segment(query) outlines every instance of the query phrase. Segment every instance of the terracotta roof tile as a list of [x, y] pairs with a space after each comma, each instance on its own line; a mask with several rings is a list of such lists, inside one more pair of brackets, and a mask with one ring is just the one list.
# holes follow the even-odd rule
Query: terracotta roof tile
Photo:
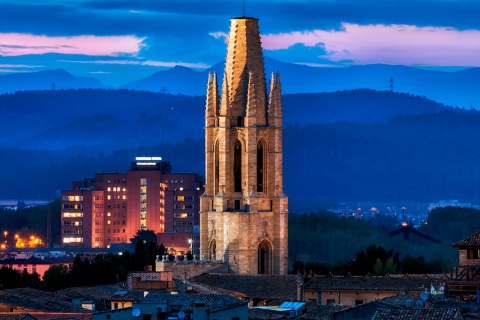
[[413, 291], [423, 291], [430, 288], [432, 284], [436, 287], [441, 285], [446, 280], [441, 276], [431, 277], [427, 275], [404, 275], [400, 277], [397, 275], [389, 275], [382, 277], [374, 277], [370, 276], [360, 277], [355, 276], [351, 277], [323, 276], [316, 276], [305, 284], [305, 289], [320, 291], [338, 290], [343, 291], [402, 291], [406, 292]]
[[225, 289], [242, 293], [247, 297], [257, 299], [269, 299], [294, 300], [296, 299], [297, 286], [297, 276], [293, 275], [280, 276], [274, 275], [249, 275], [227, 274], [209, 274], [205, 273], [188, 279], [190, 282]]
[[456, 309], [398, 309], [391, 308], [393, 309], [378, 309], [372, 319], [373, 320], [439, 320], [451, 320], [462, 319], [461, 315], [460, 310]]
[[0, 291], [0, 305], [14, 306], [26, 310], [30, 311], [53, 312], [75, 312], [79, 313], [86, 312], [91, 312], [83, 308], [68, 301], [68, 298], [64, 295], [53, 293], [31, 288], [18, 288], [14, 289], [4, 290]]
[[118, 285], [102, 285], [98, 286], [73, 287], [55, 291], [55, 293], [62, 294], [72, 299], [74, 298], [91, 299], [109, 298], [113, 295], [118, 291], [124, 289]]
[[480, 230], [465, 239], [458, 242], [452, 244], [453, 247], [476, 247], [480, 246]]
[[193, 312], [193, 308], [195, 301], [199, 300], [205, 303], [205, 309], [211, 312], [219, 310], [243, 305], [247, 305], [247, 301], [235, 298], [228, 295], [208, 294], [186, 294], [182, 293], [176, 294], [171, 294], [170, 292], [160, 291], [155, 292], [149, 292], [147, 296], [142, 301], [142, 303], [164, 303], [170, 306], [177, 306], [179, 310], [187, 312]]
[[39, 320], [61, 319], [78, 320], [89, 320], [93, 319], [92, 313], [66, 313], [44, 312], [27, 312], [29, 313], [21, 312], [0, 312], [0, 320], [19, 320], [26, 319], [30, 317]]
[[329, 320], [333, 319], [333, 313], [336, 312], [347, 309], [347, 307], [346, 306], [336, 305], [318, 305], [312, 310], [301, 316], [300, 319], [323, 320]]

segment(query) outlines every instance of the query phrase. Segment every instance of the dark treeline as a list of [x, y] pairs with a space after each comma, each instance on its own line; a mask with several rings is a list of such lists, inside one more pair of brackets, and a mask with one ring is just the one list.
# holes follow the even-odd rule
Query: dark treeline
[[[402, 234], [391, 238], [385, 234], [402, 227], [392, 218], [381, 216], [366, 221], [361, 219], [347, 218], [340, 218], [329, 212], [323, 211], [307, 214], [291, 214], [289, 218], [289, 256], [293, 270], [312, 270], [318, 274], [331, 272], [335, 274], [343, 274], [350, 273], [360, 275], [382, 273], [389, 258], [393, 259], [396, 272], [403, 273], [430, 273], [448, 272], [450, 266], [458, 264], [458, 248], [454, 248], [450, 245], [466, 238], [480, 229], [480, 212], [474, 209], [454, 207], [446, 207], [432, 210], [429, 215], [427, 224], [422, 226], [419, 230], [440, 240], [439, 245], [412, 234], [409, 241], [405, 241]], [[381, 267], [379, 272], [374, 272], [374, 268], [378, 258], [381, 258]]]
[[[36, 273], [29, 274], [25, 271], [20, 273], [7, 266], [0, 267], [0, 289], [9, 289], [21, 287], [32, 287], [50, 291], [54, 291], [69, 287], [98, 285], [119, 283], [127, 280], [128, 273], [136, 271], [143, 271], [148, 264], [154, 270], [154, 263], [156, 256], [166, 254], [166, 248], [161, 244], [157, 244], [155, 233], [151, 230], [139, 230], [134, 238], [130, 239], [134, 250], [127, 250], [120, 254], [99, 254], [93, 257], [84, 257], [76, 256], [71, 268], [65, 265], [53, 265], [46, 271], [42, 278]], [[187, 258], [192, 259], [192, 255], [187, 255]], [[174, 258], [169, 256], [171, 260]]]

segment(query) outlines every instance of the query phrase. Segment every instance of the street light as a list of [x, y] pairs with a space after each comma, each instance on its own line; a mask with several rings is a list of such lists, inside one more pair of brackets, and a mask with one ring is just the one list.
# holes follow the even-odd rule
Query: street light
[[5, 239], [5, 247], [7, 243], [6, 235], [7, 237], [8, 233], [6, 230], [3, 232]]
[[192, 240], [193, 239], [189, 238], [188, 241], [189, 244], [190, 254], [194, 257], [193, 251]]

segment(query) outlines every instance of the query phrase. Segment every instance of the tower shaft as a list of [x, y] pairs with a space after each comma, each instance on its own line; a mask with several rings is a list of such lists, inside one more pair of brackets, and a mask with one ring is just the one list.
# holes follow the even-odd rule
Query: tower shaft
[[207, 92], [205, 132], [206, 178], [205, 194], [201, 197], [201, 252], [209, 258], [224, 259], [232, 272], [251, 274], [286, 274], [288, 270], [288, 199], [283, 192], [282, 108], [281, 101], [280, 75], [272, 75], [269, 96], [267, 92], [262, 50], [257, 19], [242, 17], [231, 19], [228, 48], [221, 95], [219, 95], [216, 74], [209, 76]]

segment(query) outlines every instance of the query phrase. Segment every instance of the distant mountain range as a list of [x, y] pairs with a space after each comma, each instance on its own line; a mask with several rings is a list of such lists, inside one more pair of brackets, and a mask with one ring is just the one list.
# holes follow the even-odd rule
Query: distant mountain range
[[[327, 92], [358, 89], [389, 90], [423, 96], [449, 106], [465, 108], [480, 108], [480, 95], [477, 83], [480, 76], [480, 68], [473, 68], [455, 72], [442, 72], [402, 66], [382, 65], [375, 65], [355, 66], [343, 68], [323, 68], [287, 63], [266, 57], [265, 62], [268, 84], [271, 72], [281, 72], [283, 94]], [[124, 84], [119, 88], [195, 96], [204, 96], [206, 91], [206, 84], [209, 72], [217, 72], [220, 84], [223, 76], [224, 62], [215, 65], [201, 73], [185, 67], [177, 66], [168, 70], [157, 72], [145, 78]], [[12, 74], [0, 76], [0, 93], [9, 93], [21, 90], [47, 90], [53, 87], [57, 89], [106, 88], [97, 78], [88, 78], [76, 77], [64, 70], [59, 69], [39, 72]]]

